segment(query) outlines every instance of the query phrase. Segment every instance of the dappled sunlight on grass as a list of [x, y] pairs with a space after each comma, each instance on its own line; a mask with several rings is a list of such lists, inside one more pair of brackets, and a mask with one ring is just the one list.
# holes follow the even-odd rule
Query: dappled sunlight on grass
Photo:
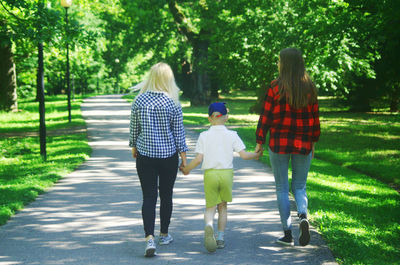
[[[220, 95], [219, 99], [214, 101], [225, 102], [228, 109], [229, 119], [226, 125], [239, 125], [250, 124], [255, 125], [258, 121], [258, 115], [249, 113], [250, 107], [256, 103], [256, 97], [252, 95], [254, 93], [251, 91], [235, 91], [228, 95]], [[185, 99], [181, 101], [182, 105], [182, 109], [184, 117], [184, 124], [191, 125], [206, 125], [209, 123], [207, 118], [208, 116], [208, 106], [190, 106], [190, 102]]]
[[[360, 124], [351, 120], [340, 124], [321, 121], [321, 137], [316, 147], [316, 157], [330, 161], [351, 168], [358, 170], [388, 183], [395, 183], [400, 184], [399, 176], [397, 172], [400, 172], [400, 123], [392, 122], [388, 124], [386, 120], [380, 121], [375, 117], [375, 120], [369, 124]], [[390, 120], [397, 116], [389, 116]], [[373, 114], [364, 114], [368, 116], [374, 116]]]
[[231, 94], [222, 94], [220, 97], [221, 101], [231, 101], [233, 97], [235, 101], [236, 100], [244, 100], [254, 102], [258, 99], [257, 98], [256, 96], [252, 96], [251, 94], [255, 94], [250, 91], [232, 91]]
[[71, 134], [73, 135], [47, 136], [47, 151], [48, 157], [47, 162], [43, 161], [40, 155], [39, 137], [12, 138], [0, 138], [0, 149], [5, 151], [0, 158], [0, 224], [4, 224], [9, 217], [16, 211], [22, 209], [24, 205], [34, 200], [38, 194], [42, 193], [50, 187], [63, 176], [70, 172], [83, 162], [87, 158], [91, 151], [90, 147], [87, 145], [86, 134]]
[[[317, 226], [326, 238], [331, 249], [345, 258], [345, 263], [351, 264], [355, 262], [378, 264], [384, 256], [390, 261], [400, 254], [398, 250], [394, 251], [394, 243], [400, 235], [400, 226], [398, 222], [400, 218], [400, 195], [394, 190], [382, 183], [357, 172], [316, 159], [313, 162], [308, 179], [307, 192], [309, 199], [309, 208], [312, 220]], [[359, 251], [364, 254], [357, 257], [353, 251]]]
[[[85, 124], [81, 116], [80, 105], [82, 103], [82, 99], [76, 99], [75, 101], [71, 101], [71, 116], [72, 120], [69, 124], [68, 119], [67, 100], [65, 95], [63, 96], [54, 96], [46, 99], [45, 108], [46, 112], [45, 114], [47, 130], [57, 129], [62, 127], [81, 126]], [[38, 110], [39, 106], [38, 102], [32, 101], [35, 99], [31, 99], [23, 102], [19, 103], [19, 107], [20, 111], [15, 113], [11, 112], [7, 113], [5, 112], [0, 112], [0, 132], [15, 132], [37, 131], [39, 127], [39, 112]]]

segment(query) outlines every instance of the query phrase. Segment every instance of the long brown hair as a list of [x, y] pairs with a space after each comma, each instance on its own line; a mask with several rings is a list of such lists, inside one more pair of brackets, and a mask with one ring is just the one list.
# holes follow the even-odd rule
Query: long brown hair
[[279, 72], [279, 76], [278, 80], [280, 99], [286, 98], [288, 104], [295, 108], [302, 108], [317, 101], [317, 94], [316, 87], [305, 69], [304, 60], [300, 51], [295, 48], [286, 48], [280, 51]]

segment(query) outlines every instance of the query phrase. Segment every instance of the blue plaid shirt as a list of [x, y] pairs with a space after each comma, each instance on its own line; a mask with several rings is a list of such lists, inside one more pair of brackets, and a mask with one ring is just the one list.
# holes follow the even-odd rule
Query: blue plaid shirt
[[129, 146], [137, 148], [138, 152], [142, 155], [154, 158], [166, 158], [171, 156], [178, 152], [186, 152], [188, 149], [185, 140], [185, 133], [183, 123], [183, 116], [181, 107], [176, 105], [165, 93], [149, 91], [138, 96], [132, 106], [131, 113]]

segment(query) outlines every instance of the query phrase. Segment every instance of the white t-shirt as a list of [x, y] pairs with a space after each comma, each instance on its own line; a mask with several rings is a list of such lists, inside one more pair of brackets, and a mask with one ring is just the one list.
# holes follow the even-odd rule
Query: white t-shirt
[[233, 169], [233, 152], [239, 152], [245, 149], [245, 146], [243, 142], [237, 134], [237, 132], [229, 130], [223, 125], [215, 125], [210, 127], [207, 131], [201, 133], [198, 139], [196, 146], [195, 152], [198, 153], [203, 154], [202, 170], [211, 169]]

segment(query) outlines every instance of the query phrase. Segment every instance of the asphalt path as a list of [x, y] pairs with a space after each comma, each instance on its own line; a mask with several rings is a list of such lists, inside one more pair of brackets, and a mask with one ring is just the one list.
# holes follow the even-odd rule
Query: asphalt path
[[[304, 247], [298, 246], [298, 221], [293, 210], [295, 247], [282, 247], [274, 242], [282, 234], [276, 202], [273, 177], [270, 169], [259, 161], [243, 161], [237, 156], [234, 160], [235, 171], [233, 197], [233, 202], [228, 204], [228, 224], [225, 233], [226, 248], [209, 254], [203, 246], [203, 214], [205, 202], [203, 196], [202, 173], [200, 169], [196, 169], [189, 176], [178, 174], [174, 192], [174, 208], [169, 232], [174, 236], [174, 242], [169, 245], [157, 246], [158, 255], [153, 258], [144, 258], [145, 241], [141, 215], [142, 194], [133, 159], [128, 145], [130, 105], [118, 95], [87, 98], [82, 105], [82, 112], [88, 127], [89, 143], [93, 150], [91, 157], [75, 171], [61, 180], [51, 189], [10, 219], [8, 223], [0, 227], [0, 264], [184, 264], [336, 264], [331, 252], [319, 234], [312, 227], [310, 244]], [[193, 128], [186, 128], [187, 142], [190, 150], [188, 154], [189, 159], [194, 157], [194, 149], [198, 134]], [[156, 236], [159, 232], [159, 220], [156, 219]]]

